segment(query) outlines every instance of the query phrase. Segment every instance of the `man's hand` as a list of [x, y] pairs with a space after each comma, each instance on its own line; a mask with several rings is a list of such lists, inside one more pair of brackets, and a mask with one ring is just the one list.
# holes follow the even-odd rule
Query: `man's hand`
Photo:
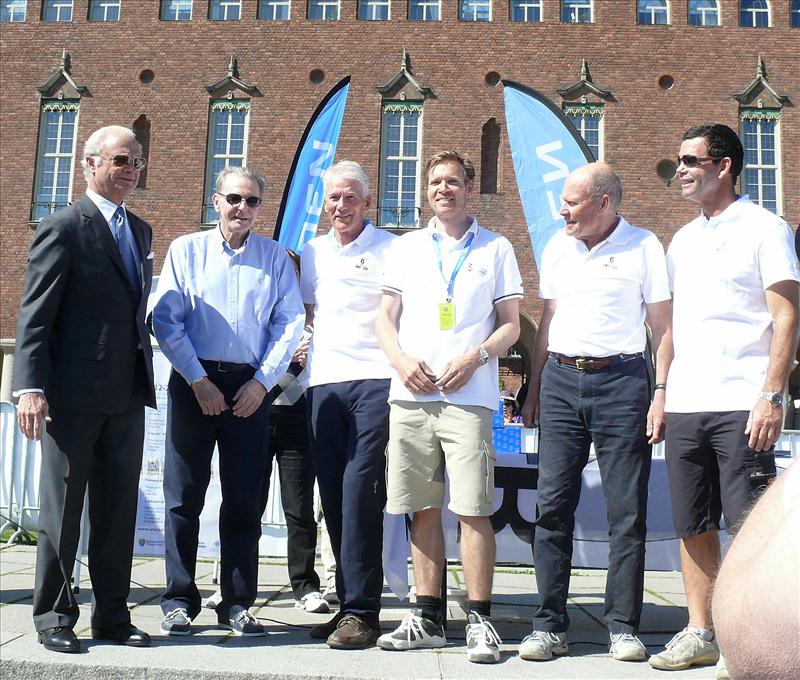
[[442, 374], [436, 382], [436, 386], [444, 392], [452, 392], [456, 391], [465, 385], [473, 375], [476, 369], [482, 365], [480, 361], [478, 350], [474, 349], [452, 360], [445, 366]]
[[29, 392], [21, 395], [19, 399], [18, 410], [18, 422], [21, 430], [26, 438], [37, 441], [40, 440], [44, 427], [44, 422], [51, 422], [48, 403], [43, 393], [39, 392]]
[[403, 383], [410, 391], [416, 394], [431, 394], [436, 391], [435, 376], [431, 368], [423, 361], [405, 354], [401, 354], [392, 361], [392, 365]]
[[521, 415], [524, 426], [529, 428], [538, 426], [539, 420], [540, 403], [539, 394], [539, 385], [530, 384], [526, 398], [521, 410]]
[[774, 445], [781, 433], [783, 422], [783, 409], [773, 405], [765, 399], [759, 398], [750, 412], [744, 435], [749, 435], [749, 447], [756, 451], [766, 451]]
[[647, 428], [646, 433], [648, 437], [648, 443], [652, 445], [660, 443], [664, 438], [664, 433], [666, 425], [666, 419], [664, 410], [665, 406], [665, 390], [661, 389], [656, 389], [654, 395], [653, 400], [648, 411], [647, 418]]
[[298, 345], [290, 361], [299, 363], [302, 367], [306, 366], [310, 344], [310, 337], [304, 337]]
[[233, 399], [234, 403], [233, 412], [235, 416], [243, 418], [251, 416], [260, 406], [267, 392], [264, 385], [253, 377], [239, 388]]
[[218, 415], [228, 409], [226, 402], [222, 393], [210, 380], [207, 376], [205, 376], [191, 385], [192, 389], [204, 415]]

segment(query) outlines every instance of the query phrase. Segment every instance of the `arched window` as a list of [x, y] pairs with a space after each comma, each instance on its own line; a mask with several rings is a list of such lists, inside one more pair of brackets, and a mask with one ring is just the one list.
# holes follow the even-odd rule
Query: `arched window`
[[[151, 124], [146, 115], [142, 113], [134, 122], [132, 126], [132, 130], [137, 140], [142, 148], [142, 155], [146, 161], [149, 161], [150, 134]], [[147, 165], [140, 173], [137, 188], [145, 189], [147, 184]]]
[[740, 0], [739, 23], [741, 27], [770, 27], [770, 5], [769, 0]]
[[720, 26], [720, 13], [718, 0], [689, 0], [688, 11], [688, 21], [689, 25], [698, 26]]
[[639, 24], [654, 25], [664, 25], [669, 24], [669, 5], [667, 0], [638, 0], [637, 7], [637, 20]]
[[480, 193], [485, 194], [495, 194], [498, 190], [498, 163], [500, 139], [500, 126], [493, 116], [483, 125], [481, 141]]

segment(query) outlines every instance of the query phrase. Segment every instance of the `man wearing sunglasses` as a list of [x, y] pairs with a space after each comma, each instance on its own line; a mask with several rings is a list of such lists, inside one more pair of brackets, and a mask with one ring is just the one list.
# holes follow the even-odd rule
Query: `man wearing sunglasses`
[[71, 653], [82, 651], [73, 629], [80, 613], [70, 582], [79, 538], [84, 496], [88, 485], [91, 534], [88, 551], [93, 594], [91, 637], [133, 646], [149, 646], [150, 636], [132, 625], [126, 601], [129, 592], [139, 474], [143, 452], [144, 405], [155, 407], [151, 345], [143, 318], [152, 276], [151, 227], [127, 208], [124, 200], [136, 187], [144, 161], [140, 145], [130, 130], [116, 125], [97, 129], [85, 142], [82, 164], [87, 185], [86, 195], [78, 202], [40, 221], [31, 245], [17, 329], [13, 394], [19, 397], [19, 424], [26, 437], [42, 441], [39, 533], [32, 613], [39, 640], [48, 650]]
[[220, 219], [216, 229], [181, 236], [171, 244], [162, 270], [152, 317], [155, 336], [173, 368], [169, 381], [164, 479], [165, 515], [165, 562], [167, 585], [161, 604], [164, 615], [160, 630], [168, 635], [189, 635], [192, 620], [201, 612], [201, 597], [195, 582], [199, 519], [204, 503], [214, 448], [218, 446], [222, 501], [219, 511], [221, 600], [216, 609], [218, 626], [244, 636], [264, 636], [264, 628], [249, 611], [256, 598], [261, 499], [268, 472], [269, 403], [263, 398], [285, 373], [303, 330], [304, 314], [294, 269], [286, 251], [273, 240], [253, 233], [264, 189], [264, 177], [248, 168], [229, 166], [218, 174], [213, 202]]
[[782, 219], [736, 193], [736, 180], [743, 168], [743, 147], [735, 132], [723, 124], [693, 127], [684, 134], [679, 151], [677, 177], [683, 198], [700, 205], [701, 213], [676, 233], [666, 255], [673, 300], [673, 328], [665, 337], [658, 354], [658, 382], [666, 382], [666, 455], [674, 523], [681, 542], [681, 565], [689, 612], [689, 624], [668, 643], [664, 651], [651, 657], [650, 665], [661, 670], [681, 670], [692, 665], [711, 665], [720, 658], [710, 608], [712, 584], [720, 564], [720, 516], [729, 534], [738, 528], [746, 511], [776, 473], [773, 447], [782, 430], [785, 387], [797, 346], [799, 272], [790, 229]]

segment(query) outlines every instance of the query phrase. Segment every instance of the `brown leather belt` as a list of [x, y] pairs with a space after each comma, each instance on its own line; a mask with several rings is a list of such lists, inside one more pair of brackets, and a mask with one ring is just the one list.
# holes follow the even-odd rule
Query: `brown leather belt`
[[581, 371], [592, 370], [601, 370], [607, 368], [617, 361], [623, 361], [635, 358], [642, 357], [642, 353], [628, 354], [621, 354], [604, 357], [573, 357], [553, 352], [549, 355], [554, 358], [558, 363], [574, 367]]

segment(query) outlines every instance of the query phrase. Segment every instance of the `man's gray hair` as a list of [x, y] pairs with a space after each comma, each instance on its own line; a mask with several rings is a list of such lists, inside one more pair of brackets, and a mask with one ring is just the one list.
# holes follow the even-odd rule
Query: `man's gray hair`
[[364, 198], [369, 196], [369, 176], [360, 164], [349, 160], [343, 160], [334, 164], [325, 172], [324, 183], [326, 192], [330, 182], [335, 178], [350, 180], [356, 182], [361, 186]]
[[252, 168], [240, 166], [225, 166], [217, 175], [215, 183], [215, 189], [217, 193], [221, 193], [222, 187], [226, 179], [230, 176], [241, 177], [256, 182], [259, 187], [259, 196], [262, 198], [265, 190], [265, 180], [264, 176]]
[[587, 186], [589, 194], [592, 198], [598, 198], [604, 195], [608, 195], [610, 200], [611, 206], [615, 212], [618, 210], [622, 200], [622, 184], [619, 177], [610, 165], [604, 162], [596, 162], [589, 165], [590, 171], [588, 177]]
[[111, 125], [100, 128], [92, 133], [87, 139], [84, 145], [83, 156], [81, 160], [81, 165], [83, 169], [84, 178], [88, 181], [91, 174], [86, 158], [89, 157], [100, 157], [107, 138], [113, 135], [119, 136], [126, 135], [133, 139], [138, 144], [135, 135], [131, 129], [117, 125]]

